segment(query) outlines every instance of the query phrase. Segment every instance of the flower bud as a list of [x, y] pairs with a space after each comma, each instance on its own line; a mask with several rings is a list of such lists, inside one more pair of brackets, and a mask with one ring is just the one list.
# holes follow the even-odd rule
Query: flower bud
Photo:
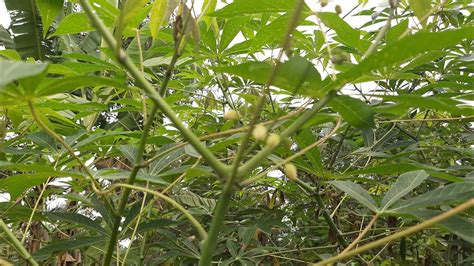
[[288, 179], [294, 181], [296, 180], [298, 175], [297, 173], [297, 169], [295, 165], [291, 163], [286, 163], [284, 167], [284, 172]]
[[263, 125], [260, 124], [255, 126], [252, 132], [253, 137], [258, 141], [264, 141], [267, 137], [267, 128]]
[[324, 6], [328, 5], [328, 0], [321, 0], [320, 3], [321, 7], [326, 7]]
[[266, 144], [268, 147], [275, 148], [280, 144], [281, 139], [279, 135], [277, 134], [270, 134], [268, 138], [267, 139]]
[[223, 114], [225, 115], [223, 116], [225, 120], [236, 120], [238, 119], [238, 115], [237, 111], [236, 111], [232, 109], [230, 110]]
[[342, 13], [342, 9], [340, 5], [336, 5], [335, 8], [336, 15], [337, 13], [338, 15]]

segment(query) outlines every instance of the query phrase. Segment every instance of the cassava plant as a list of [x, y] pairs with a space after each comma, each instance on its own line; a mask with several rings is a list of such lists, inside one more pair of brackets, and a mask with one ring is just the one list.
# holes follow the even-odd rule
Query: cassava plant
[[57, 265], [270, 265], [394, 264], [472, 264], [474, 191], [473, 144], [473, 73], [474, 7], [470, 1], [452, 0], [323, 1], [293, 0], [33, 0], [25, 1], [5, 0], [12, 25], [0, 28], [0, 64], [2, 73], [0, 83], [0, 264]]

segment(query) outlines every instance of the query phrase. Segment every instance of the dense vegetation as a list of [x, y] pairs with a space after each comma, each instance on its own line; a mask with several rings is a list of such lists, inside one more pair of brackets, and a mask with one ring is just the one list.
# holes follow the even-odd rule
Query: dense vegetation
[[[474, 262], [474, 212], [473, 123], [474, 15], [471, 0], [390, 0], [382, 7], [370, 8], [364, 0], [353, 9], [342, 1], [264, 0], [205, 1], [196, 3], [191, 0], [4, 0], [12, 21], [9, 28], [0, 27], [0, 41], [5, 49], [0, 51], [0, 194], [0, 264], [63, 265], [192, 265], [302, 265], [309, 263], [324, 265], [340, 261], [357, 264], [466, 265]], [[353, 25], [354, 18], [367, 23]]]

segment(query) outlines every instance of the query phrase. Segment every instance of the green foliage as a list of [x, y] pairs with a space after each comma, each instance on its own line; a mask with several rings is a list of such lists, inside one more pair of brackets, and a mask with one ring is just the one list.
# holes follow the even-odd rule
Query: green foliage
[[[0, 30], [0, 68], [0, 237], [1, 259], [16, 264], [47, 265], [74, 261], [81, 264], [164, 265], [209, 265], [213, 262], [225, 265], [288, 265], [320, 262], [327, 258], [354, 264], [465, 264], [471, 261], [474, 195], [472, 138], [473, 62], [474, 17], [467, 1], [401, 1], [398, 7], [371, 7], [371, 1], [359, 1], [358, 8], [337, 15], [324, 1], [266, 0], [203, 1], [202, 7], [188, 1], [166, 0], [76, 0], [4, 1], [13, 24]], [[269, 132], [255, 139], [251, 129], [257, 124]], [[294, 165], [290, 180], [284, 173], [284, 166]], [[355, 241], [360, 242], [356, 248], [341, 252]], [[237, 117], [229, 121], [223, 114], [230, 112]]]

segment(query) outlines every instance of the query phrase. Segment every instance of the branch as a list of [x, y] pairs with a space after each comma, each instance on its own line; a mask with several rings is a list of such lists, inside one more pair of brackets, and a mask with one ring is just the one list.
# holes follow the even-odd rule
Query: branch
[[462, 204], [446, 212], [432, 218], [421, 223], [408, 228], [404, 230], [370, 243], [358, 248], [343, 254], [338, 255], [322, 261], [312, 265], [319, 266], [328, 265], [342, 260], [364, 252], [383, 245], [389, 242], [394, 241], [399, 239], [410, 235], [422, 230], [435, 224], [445, 220], [459, 213], [474, 207], [474, 199], [470, 199]]
[[[185, 125], [164, 99], [146, 79], [139, 70], [132, 62], [124, 51], [121, 49], [115, 53], [116, 58], [135, 80], [138, 86], [143, 89], [158, 107], [173, 123], [176, 128], [180, 131], [183, 136], [202, 156], [207, 162], [220, 176], [224, 176], [228, 175], [228, 166], [220, 162], [206, 146], [200, 142], [197, 136], [189, 129]], [[108, 46], [112, 48], [112, 49], [116, 47], [116, 42], [112, 35], [100, 19], [94, 12], [93, 8], [87, 0], [79, 0], [80, 4], [92, 23], [104, 39]]]
[[0, 221], [0, 227], [1, 231], [5, 232], [7, 238], [11, 243], [13, 247], [17, 250], [21, 257], [22, 257], [30, 263], [28, 264], [34, 265], [32, 266], [37, 266], [39, 265], [36, 261], [31, 255], [23, 246], [21, 243], [14, 235], [7, 226], [1, 218]]

